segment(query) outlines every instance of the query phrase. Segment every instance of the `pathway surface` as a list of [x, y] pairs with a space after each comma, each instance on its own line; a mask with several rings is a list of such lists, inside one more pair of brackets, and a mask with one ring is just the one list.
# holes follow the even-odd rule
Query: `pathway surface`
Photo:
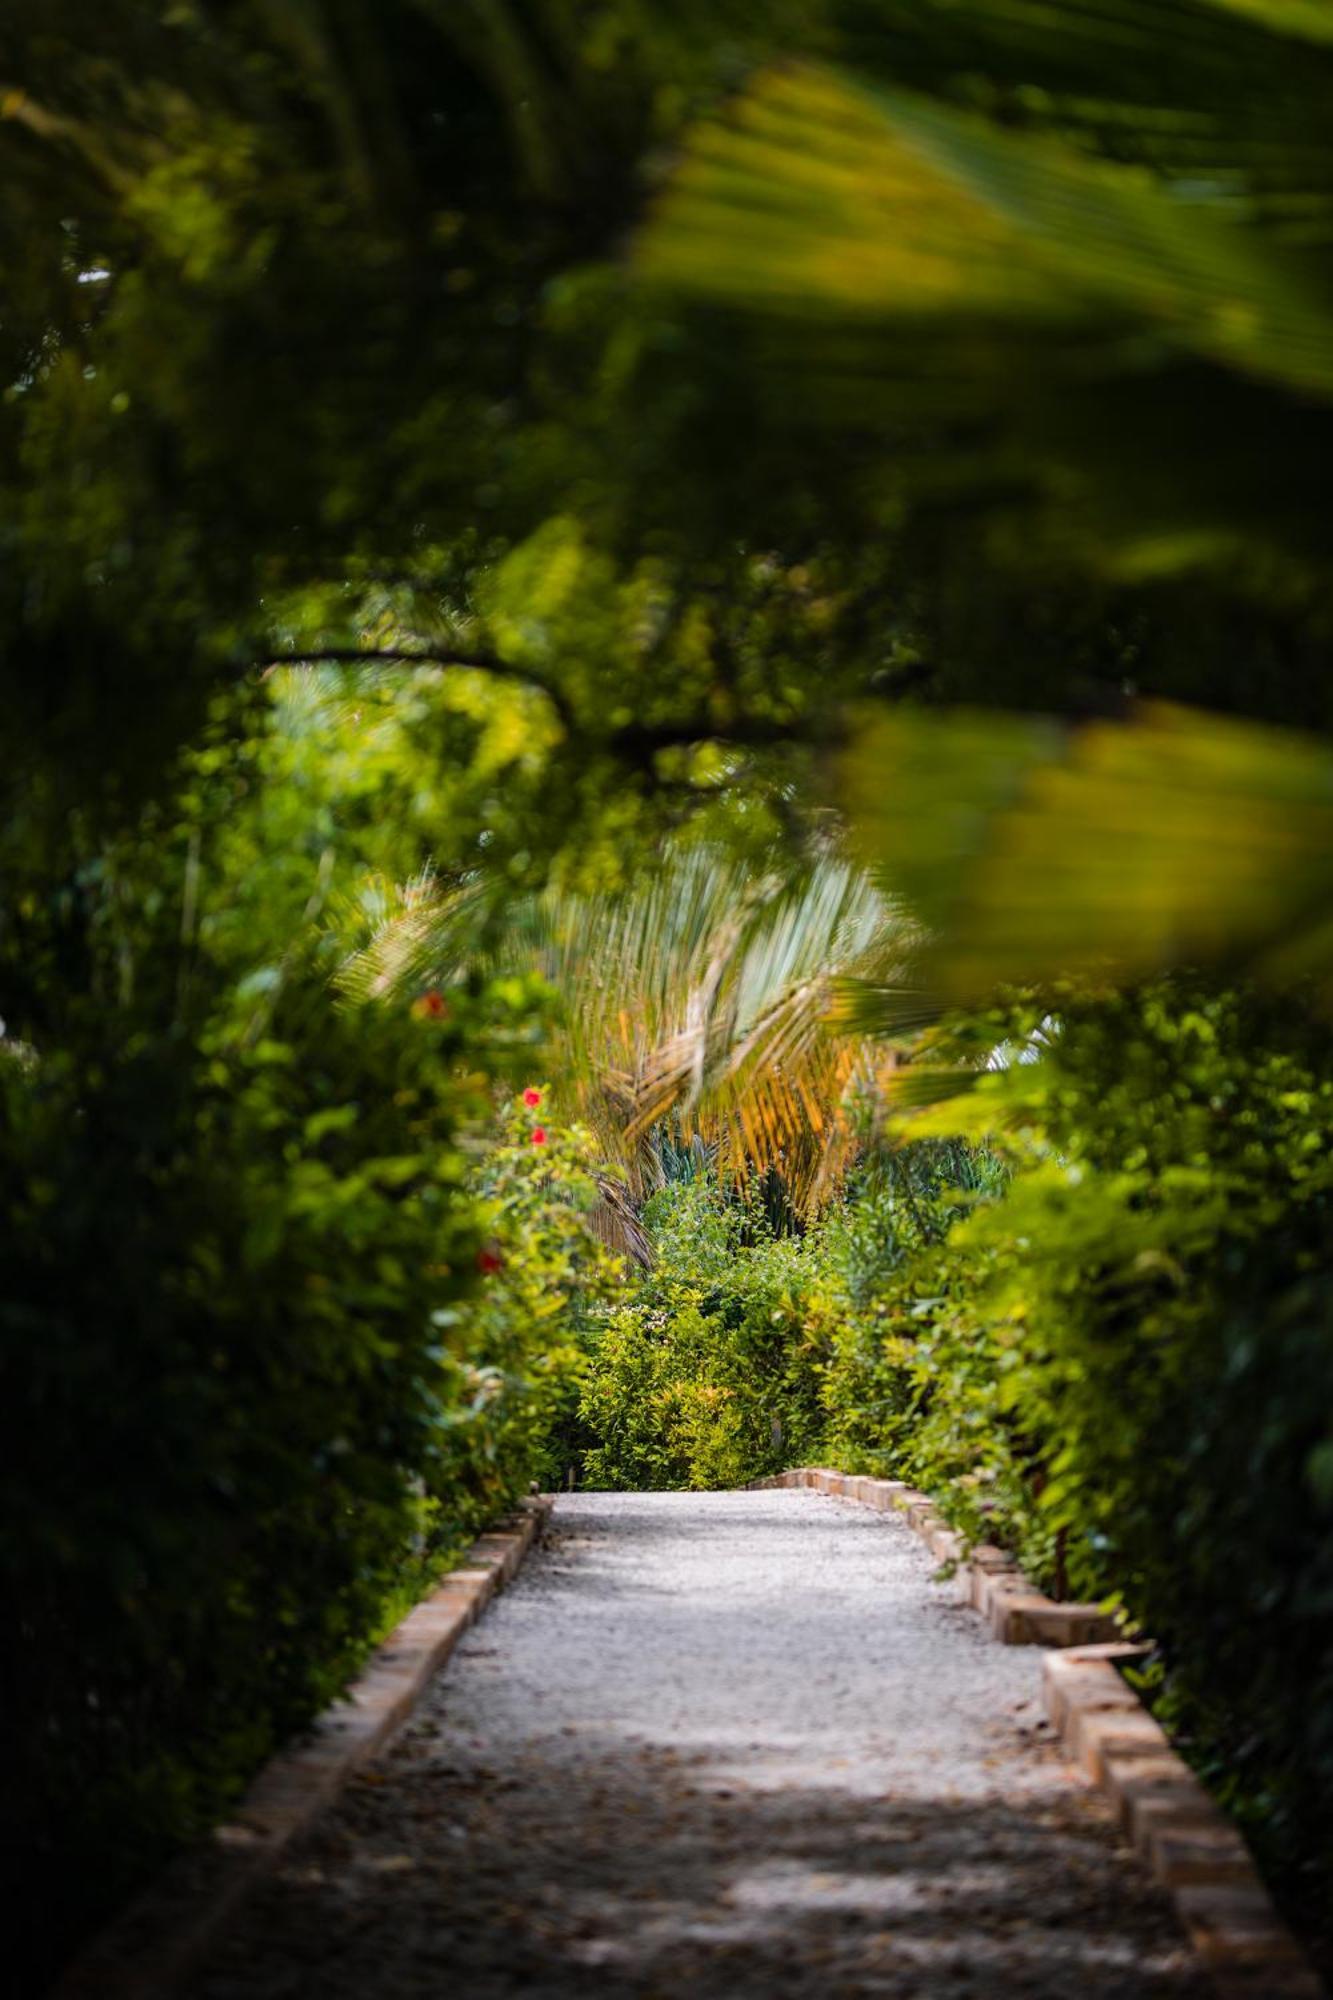
[[800, 1490], [706, 1495], [571, 1495], [559, 1502], [549, 1543], [465, 1641], [412, 1723], [299, 1850], [193, 1990], [204, 2000], [752, 2000], [1002, 2000], [1031, 1994], [1066, 2000], [1202, 2000], [1207, 1991], [1162, 1900], [1118, 1841], [1110, 1812], [1043, 1739], [1037, 1650], [1001, 1648], [932, 1578], [932, 1560], [901, 1521]]

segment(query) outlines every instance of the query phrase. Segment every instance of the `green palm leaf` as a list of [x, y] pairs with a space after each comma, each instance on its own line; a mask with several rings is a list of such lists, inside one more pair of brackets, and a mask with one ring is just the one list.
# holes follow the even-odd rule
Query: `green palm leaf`
[[1133, 977], [1200, 962], [1225, 963], [1271, 982], [1333, 981], [1333, 752], [1320, 740], [1165, 705], [1148, 705], [1127, 723], [1100, 723], [1073, 732], [1025, 718], [904, 713], [872, 722], [844, 764], [841, 787], [863, 851], [935, 926], [927, 969], [948, 999], [972, 1001], [1001, 985]]
[[[863, 871], [838, 858], [820, 861], [793, 880], [768, 876], [705, 846], [669, 850], [653, 873], [617, 894], [591, 895], [553, 888], [495, 914], [474, 891], [416, 882], [367, 913], [372, 935], [342, 970], [347, 990], [362, 993], [448, 983], [482, 960], [495, 969], [540, 971], [563, 995], [563, 1020], [550, 1060], [552, 1073], [640, 1197], [660, 1179], [660, 1140], [703, 1139], [729, 1179], [777, 1168], [798, 1210], [813, 1208], [836, 1184], [856, 1150], [848, 1095], [894, 1068], [897, 1054], [834, 1007], [835, 990], [856, 975], [875, 979], [882, 991], [906, 975], [919, 935]], [[924, 1018], [916, 994], [903, 1019]]]
[[724, 114], [699, 126], [637, 247], [643, 276], [681, 296], [747, 318], [775, 423], [879, 430], [887, 476], [914, 496], [973, 494], [1041, 510], [1063, 546], [1129, 570], [1162, 571], [1247, 546], [1305, 564], [1329, 559], [1328, 469], [1333, 423], [1333, 56], [1313, 11], [1199, 0], [1178, 5], [927, 1], [884, 9], [882, 29], [855, 41], [858, 75], [808, 65], [763, 71]]
[[1149, 326], [1163, 343], [1326, 398], [1333, 395], [1333, 298], [1304, 261], [1261, 232], [1243, 229], [1217, 197], [1187, 196], [1136, 169], [1094, 159], [1047, 135], [1007, 134], [984, 120], [906, 93], [868, 89], [827, 71], [772, 71], [757, 81], [730, 121], [703, 127], [642, 244], [642, 265], [651, 277], [803, 317], [838, 312], [895, 321], [954, 316], [967, 323], [1040, 321], [1068, 332], [1106, 330], [1122, 336]]

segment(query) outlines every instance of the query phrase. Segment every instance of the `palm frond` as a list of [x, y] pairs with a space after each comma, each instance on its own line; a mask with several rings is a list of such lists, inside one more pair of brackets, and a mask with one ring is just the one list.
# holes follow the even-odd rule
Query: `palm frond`
[[1327, 466], [1333, 422], [1333, 51], [1313, 9], [1199, 0], [1163, 5], [1111, 0], [1095, 9], [1061, 0], [1020, 8], [994, 0], [887, 6], [882, 29], [854, 41], [858, 74], [807, 65], [763, 71], [723, 115], [701, 123], [638, 246], [639, 268], [652, 283], [746, 317], [777, 422], [880, 427], [893, 449], [885, 470], [910, 493], [969, 490], [1044, 509], [1067, 535], [1078, 523], [1101, 559], [1140, 569], [1188, 565], [1242, 540], [1301, 561], [1329, 555]]
[[541, 972], [564, 998], [562, 1020], [549, 1059], [553, 1079], [639, 1199], [663, 1178], [658, 1142], [665, 1131], [675, 1144], [703, 1143], [728, 1179], [779, 1168], [798, 1211], [815, 1206], [835, 1187], [856, 1149], [849, 1101], [857, 1088], [872, 1088], [898, 1061], [893, 1048], [848, 1026], [830, 1007], [836, 982], [859, 974], [885, 988], [906, 973], [920, 942], [917, 930], [863, 870], [840, 858], [822, 859], [793, 882], [755, 875], [743, 863], [704, 846], [682, 844], [628, 890], [599, 896], [553, 888], [508, 907], [500, 924], [478, 888], [445, 890], [424, 880], [381, 902], [382, 914], [366, 944], [343, 966], [344, 989], [360, 995], [449, 983], [473, 965]]
[[1153, 703], [1125, 723], [1101, 723], [1071, 732], [1023, 717], [905, 714], [874, 721], [845, 763], [844, 790], [865, 854], [921, 908], [936, 929], [926, 968], [936, 989], [950, 1000], [974, 1000], [1000, 985], [1138, 976], [1201, 961], [1242, 966], [1267, 981], [1333, 980], [1333, 753], [1320, 739]]

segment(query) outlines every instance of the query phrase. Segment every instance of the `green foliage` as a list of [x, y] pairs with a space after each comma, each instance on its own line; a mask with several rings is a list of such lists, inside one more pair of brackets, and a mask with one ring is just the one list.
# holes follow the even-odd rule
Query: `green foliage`
[[[484, 1282], [466, 1314], [471, 1352], [465, 1396], [485, 1420], [466, 1431], [488, 1467], [497, 1502], [526, 1479], [549, 1491], [563, 1486], [583, 1444], [579, 1410], [590, 1324], [623, 1290], [623, 1262], [606, 1248], [595, 1231], [594, 1218], [603, 1198], [592, 1137], [582, 1126], [554, 1121], [552, 1093], [529, 1083], [504, 1112], [498, 1132], [491, 1133], [470, 1183], [490, 1233], [477, 1256]], [[460, 1481], [464, 1492], [476, 1481]]]
[[[431, 687], [350, 688], [300, 677], [218, 713], [208, 739], [183, 764], [175, 789], [114, 840], [89, 841], [71, 874], [13, 905], [3, 965], [10, 1005], [0, 1051], [0, 1196], [7, 1280], [0, 1312], [0, 1598], [10, 1639], [1, 1673], [12, 1742], [0, 1840], [33, 1930], [15, 1949], [47, 1955], [225, 1806], [269, 1749], [335, 1693], [367, 1647], [476, 1528], [529, 1485], [566, 1388], [559, 1347], [532, 1308], [598, 1261], [506, 1183], [505, 1154], [488, 1173], [473, 1162], [493, 1117], [489, 1078], [531, 1061], [549, 996], [533, 981], [463, 977], [448, 992], [341, 1000], [331, 977], [362, 924], [368, 865], [403, 864], [419, 847], [423, 811], [444, 835], [457, 794], [427, 782], [412, 749]], [[543, 1276], [472, 1306], [478, 1256], [507, 1208], [534, 1240]], [[75, 1882], [68, 1924], [54, 1932], [42, 1918], [53, 1884]]]
[[925, 975], [939, 990], [964, 1003], [982, 1000], [1002, 983], [1143, 977], [1175, 966], [1225, 960], [1280, 988], [1328, 974], [1333, 762], [1324, 739], [1147, 703], [1126, 719], [1066, 731], [1050, 719], [917, 710], [873, 720], [844, 759], [843, 778], [863, 854], [891, 876], [936, 932]]
[[[966, 493], [1061, 551], [1147, 575], [1227, 559], [1272, 582], [1274, 564], [1326, 576], [1323, 491], [1313, 458], [1330, 427], [1333, 333], [1327, 284], [1333, 173], [1327, 121], [1333, 54], [1317, 10], [1196, 0], [1147, 13], [1132, 1], [1097, 10], [1058, 0], [1029, 18], [1000, 0], [906, 0], [874, 10], [846, 9], [857, 72], [788, 64], [761, 71], [724, 115], [700, 123], [641, 243], [641, 265], [657, 281], [750, 320], [772, 401], [828, 434], [869, 423], [896, 428], [898, 485], [917, 500]], [[1285, 469], [1270, 495], [1260, 468], [1263, 434]], [[1005, 560], [1022, 560], [1011, 534]]]
[[[476, 1243], [476, 1218], [454, 1197], [462, 1168], [449, 1139], [462, 1104], [447, 1072], [452, 1045], [379, 1009], [354, 1019], [331, 1007], [321, 981], [298, 972], [253, 1044], [215, 1033], [153, 1032], [112, 1008], [54, 1055], [2, 1064], [6, 1244], [3, 1591], [8, 1631], [4, 1693], [13, 1728], [7, 1846], [40, 1870], [54, 1852], [93, 1871], [100, 1902], [163, 1846], [201, 1828], [268, 1748], [334, 1692], [374, 1631], [434, 1510], [422, 1504], [450, 1468], [439, 1426], [450, 1375], [449, 1329]], [[494, 1491], [447, 1491], [451, 1527], [488, 1510]]]
[[[966, 1531], [1016, 1547], [1034, 1574], [1062, 1593], [1111, 1598], [1161, 1645], [1173, 1715], [1264, 1851], [1317, 1885], [1333, 1862], [1329, 1799], [1333, 1630], [1329, 1465], [1333, 1358], [1327, 1316], [1333, 1094], [1328, 1030], [1295, 1005], [1181, 983], [1068, 1004], [1060, 1024], [1045, 1023], [1043, 1059], [986, 1073], [968, 1097], [921, 1115], [908, 1130], [990, 1129], [1013, 1169], [946, 1238], [915, 1253], [878, 1296], [872, 1320], [842, 1334], [827, 1382], [832, 1449], [852, 1463], [891, 1470], [928, 1488]], [[1038, 1023], [1032, 1012], [1007, 1021], [1020, 1046]]]
[[792, 1218], [767, 1184], [753, 1181], [742, 1196], [719, 1187], [713, 1166], [672, 1180], [645, 1205], [654, 1264], [592, 1327], [583, 1414], [593, 1439], [585, 1458], [586, 1476], [594, 1485], [701, 1488], [736, 1485], [821, 1456], [831, 1438], [844, 1450], [864, 1434], [880, 1457], [894, 1448], [891, 1407], [866, 1394], [850, 1349], [871, 1344], [878, 1360], [894, 1288], [925, 1254], [940, 1255], [961, 1191], [994, 1180], [994, 1164], [968, 1147], [926, 1144], [859, 1171], [852, 1189], [800, 1233], [782, 1233]]
[[628, 1302], [611, 1307], [592, 1339], [581, 1413], [595, 1440], [585, 1455], [585, 1476], [592, 1485], [653, 1489], [732, 1487], [799, 1462], [813, 1450], [819, 1434], [817, 1379], [819, 1341], [807, 1325], [807, 1305], [818, 1266], [811, 1240], [774, 1235], [757, 1205], [726, 1198], [708, 1178], [672, 1183], [648, 1202], [645, 1214], [656, 1260]]

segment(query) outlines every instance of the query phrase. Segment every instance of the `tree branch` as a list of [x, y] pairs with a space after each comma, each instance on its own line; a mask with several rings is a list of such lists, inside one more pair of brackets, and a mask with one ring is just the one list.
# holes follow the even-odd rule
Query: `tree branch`
[[785, 722], [763, 717], [742, 718], [732, 724], [721, 725], [711, 718], [698, 716], [654, 724], [630, 723], [612, 732], [607, 740], [607, 748], [631, 762], [647, 765], [658, 751], [713, 742], [748, 748], [811, 742], [817, 735], [821, 741], [835, 741], [837, 732], [816, 725], [809, 715]]

